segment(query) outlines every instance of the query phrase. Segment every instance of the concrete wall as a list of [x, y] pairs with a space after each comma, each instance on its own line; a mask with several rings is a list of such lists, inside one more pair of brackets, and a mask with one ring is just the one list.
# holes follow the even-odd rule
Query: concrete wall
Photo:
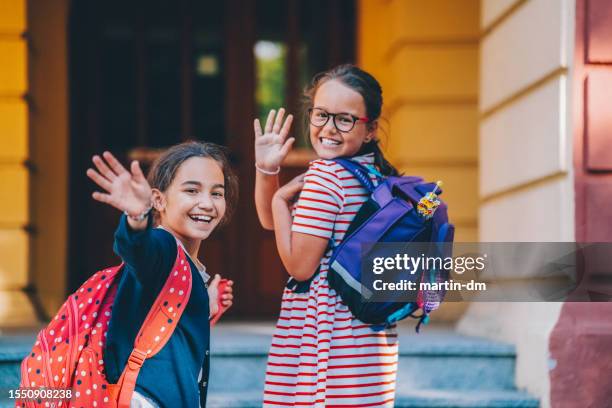
[[28, 78], [27, 74], [28, 60], [27, 42], [24, 35], [27, 25], [25, 0], [11, 0], [0, 3], [0, 55], [3, 60], [0, 70], [0, 263], [0, 326], [16, 326], [35, 322], [34, 310], [23, 290], [28, 284], [29, 260], [29, 248], [31, 235], [29, 206], [30, 200], [29, 190], [31, 177], [31, 167], [27, 166], [30, 152], [28, 138], [28, 105], [26, 96], [28, 91]]
[[[482, 0], [481, 7], [479, 134], [479, 235], [481, 241], [574, 241], [574, 197], [570, 115], [570, 79], [575, 4], [573, 0], [520, 0], [516, 1]], [[562, 304], [512, 303], [473, 303], [458, 325], [460, 332], [482, 335], [515, 344], [518, 352], [516, 384], [541, 398], [543, 408], [549, 406], [549, 371], [548, 340]]]

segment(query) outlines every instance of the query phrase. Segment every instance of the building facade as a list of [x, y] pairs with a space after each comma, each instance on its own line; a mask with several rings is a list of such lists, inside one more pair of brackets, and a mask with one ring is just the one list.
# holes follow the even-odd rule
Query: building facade
[[[176, 39], [177, 76], [169, 90], [177, 89], [180, 105], [173, 143], [199, 134], [199, 116], [215, 107], [198, 104], [198, 86], [216, 95], [220, 128], [204, 130], [235, 152], [234, 158], [243, 186], [238, 218], [210, 244], [209, 269], [219, 270], [251, 290], [233, 313], [261, 310], [255, 318], [275, 315], [285, 274], [275, 257], [273, 237], [258, 228], [252, 204], [251, 119], [268, 105], [256, 99], [261, 63], [253, 53], [256, 43], [285, 62], [280, 71], [287, 83], [304, 83], [304, 78], [337, 63], [355, 61], [378, 77], [384, 89], [383, 142], [390, 160], [404, 172], [445, 181], [444, 196], [457, 229], [456, 241], [513, 242], [611, 241], [612, 237], [611, 183], [612, 141], [606, 98], [612, 91], [612, 5], [603, 0], [368, 0], [333, 2], [319, 15], [297, 0], [283, 2], [282, 26], [259, 15], [266, 2], [229, 0], [223, 9], [191, 11], [192, 3], [184, 0], [175, 14], [150, 10], [144, 16], [173, 15], [174, 20], [156, 31], [142, 31], [156, 19], [121, 20], [121, 15], [138, 15], [138, 10], [105, 9], [107, 19], [86, 20], [95, 13], [75, 1], [7, 0], [0, 5], [0, 54], [4, 59], [0, 81], [0, 326], [30, 326], [55, 312], [67, 294], [96, 265], [114, 261], [110, 246], [114, 216], [92, 204], [83, 170], [90, 155], [104, 149], [117, 149], [122, 157], [147, 158], [159, 144], [151, 132], [166, 125], [145, 114], [157, 91], [144, 80], [156, 72], [146, 41], [158, 41], [159, 51]], [[448, 303], [440, 311], [437, 318], [455, 324], [458, 331], [513, 343], [518, 351], [517, 384], [540, 398], [543, 406], [577, 406], [567, 395], [571, 378], [589, 383], [579, 400], [594, 404], [612, 400], [609, 391], [588, 379], [588, 366], [605, 370], [611, 360], [608, 327], [601, 317], [609, 314], [608, 304], [516, 303]], [[105, 73], [135, 72], [136, 92], [117, 101], [138, 110], [133, 126], [134, 141], [107, 139], [102, 129], [110, 129], [102, 105], [114, 86], [103, 81]], [[298, 149], [288, 164], [292, 174], [302, 170], [310, 157], [307, 149]], [[298, 111], [300, 88], [286, 86], [280, 102]], [[124, 54], [103, 54], [110, 44], [130, 44]], [[87, 221], [98, 216], [111, 227], [92, 227]], [[574, 324], [576, 316], [588, 316], [581, 327]], [[572, 349], [565, 347], [563, 339], [572, 339]], [[129, 66], [130, 49], [136, 56]], [[324, 37], [314, 35], [323, 26]]]

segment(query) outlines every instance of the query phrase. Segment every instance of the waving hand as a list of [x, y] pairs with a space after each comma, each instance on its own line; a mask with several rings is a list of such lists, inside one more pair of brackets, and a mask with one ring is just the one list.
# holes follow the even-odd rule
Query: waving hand
[[274, 110], [270, 111], [267, 118], [264, 131], [262, 131], [261, 125], [258, 119], [254, 120], [255, 142], [255, 155], [256, 165], [260, 168], [266, 171], [273, 172], [277, 170], [290, 150], [295, 140], [293, 137], [287, 138], [293, 119], [293, 115], [288, 115], [283, 124], [283, 118], [286, 111], [282, 107], [277, 114]]
[[95, 200], [108, 204], [131, 215], [136, 216], [141, 214], [149, 208], [150, 208], [152, 191], [137, 161], [132, 161], [129, 172], [110, 152], [104, 152], [102, 157], [95, 155], [92, 160], [97, 170], [91, 169], [87, 169], [87, 176], [106, 192], [94, 192], [92, 196]]

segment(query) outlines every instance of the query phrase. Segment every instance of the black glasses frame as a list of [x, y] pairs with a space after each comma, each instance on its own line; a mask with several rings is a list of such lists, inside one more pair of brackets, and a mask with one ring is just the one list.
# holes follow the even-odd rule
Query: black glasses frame
[[[312, 107], [308, 109], [308, 113], [309, 121], [313, 126], [321, 128], [325, 126], [329, 122], [330, 116], [332, 119], [332, 121], [336, 130], [343, 133], [347, 133], [353, 130], [357, 122], [360, 121], [366, 123], [370, 120], [366, 117], [358, 117], [353, 115], [349, 113], [331, 113], [324, 110], [324, 109]], [[353, 119], [353, 122], [351, 128], [347, 130], [343, 130], [339, 128], [335, 118], [339, 115], [347, 115]], [[323, 124], [314, 124], [312, 118], [312, 114], [315, 109], [324, 112], [328, 115], [327, 118]]]

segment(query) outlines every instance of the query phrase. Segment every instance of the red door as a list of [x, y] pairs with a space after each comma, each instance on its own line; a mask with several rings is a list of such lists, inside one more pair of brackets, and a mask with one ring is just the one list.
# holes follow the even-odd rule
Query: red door
[[577, 37], [574, 82], [574, 97], [576, 101], [574, 115], [575, 124], [574, 129], [574, 166], [576, 174], [576, 240], [590, 242], [612, 242], [612, 111], [610, 103], [612, 96], [612, 3], [606, 0], [578, 0], [577, 20]]
[[[610, 103], [612, 96], [612, 3], [608, 0], [576, 0], [576, 34], [573, 82], [573, 126], [575, 186], [575, 225], [577, 242], [612, 242], [612, 109]], [[612, 302], [570, 303], [563, 304], [559, 319], [550, 337], [551, 373], [551, 406], [557, 408], [572, 407], [612, 407], [612, 388], [609, 383], [612, 375]]]

